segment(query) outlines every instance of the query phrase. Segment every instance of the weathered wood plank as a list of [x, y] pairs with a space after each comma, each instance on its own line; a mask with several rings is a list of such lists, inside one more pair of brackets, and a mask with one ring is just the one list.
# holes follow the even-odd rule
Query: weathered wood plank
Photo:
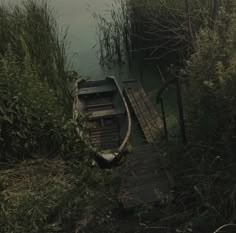
[[115, 124], [110, 125], [112, 126], [98, 127], [90, 128], [88, 131], [91, 133], [110, 132], [118, 131], [119, 133], [118, 125], [114, 123]]
[[145, 95], [141, 95], [140, 90], [135, 90], [133, 93], [134, 96], [136, 100], [136, 103], [141, 114], [140, 115], [140, 119], [144, 122], [143, 125], [145, 125], [145, 131], [148, 132], [149, 137], [148, 140], [151, 144], [156, 137], [156, 131], [155, 133], [156, 127], [154, 123], [153, 125], [153, 116], [152, 114], [147, 107], [147, 106], [144, 102], [145, 97], [146, 97]]
[[146, 124], [145, 117], [141, 115], [143, 111], [144, 113], [145, 109], [141, 110], [140, 109], [137, 103], [137, 102], [141, 100], [137, 99], [139, 100], [136, 100], [134, 94], [132, 90], [129, 90], [129, 92], [127, 92], [127, 95], [129, 99], [136, 116], [142, 129], [145, 136], [149, 143], [150, 141], [151, 135], [149, 130], [148, 129], [148, 125]]
[[129, 82], [124, 82], [125, 90], [127, 96], [134, 111], [145, 137], [148, 143], [153, 143], [158, 137], [161, 133], [161, 129], [163, 128], [160, 118], [147, 96], [142, 87], [137, 81], [131, 81], [133, 82], [127, 81]]
[[81, 95], [95, 94], [108, 92], [112, 92], [116, 90], [117, 90], [115, 86], [113, 85], [105, 85], [103, 86], [93, 87], [89, 87], [81, 88], [78, 94]]
[[101, 104], [87, 105], [87, 111], [89, 112], [101, 110], [105, 110], [112, 109], [113, 107], [113, 103], [99, 103]]
[[141, 86], [137, 81], [124, 82], [124, 90], [140, 126], [146, 139], [149, 144], [136, 148], [127, 156], [127, 160], [123, 168], [121, 177], [122, 179], [119, 196], [119, 199], [125, 208], [132, 208], [138, 205], [152, 203], [156, 202], [161, 203], [164, 199], [170, 195], [171, 185], [169, 181], [169, 174], [163, 165], [158, 151], [154, 144], [156, 140], [160, 137], [163, 128], [160, 117]]
[[119, 108], [114, 109], [116, 108], [112, 109], [97, 111], [91, 112], [88, 117], [90, 119], [100, 118], [112, 116], [123, 114], [125, 113], [124, 109], [123, 108], [117, 109]]

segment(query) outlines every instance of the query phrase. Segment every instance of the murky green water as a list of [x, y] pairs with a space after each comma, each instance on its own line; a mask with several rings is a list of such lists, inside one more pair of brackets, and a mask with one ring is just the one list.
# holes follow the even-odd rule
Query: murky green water
[[68, 51], [68, 55], [72, 60], [73, 64], [73, 68], [80, 74], [84, 76], [88, 76], [94, 78], [102, 78], [104, 75], [99, 65], [98, 56], [96, 52], [97, 51], [96, 47], [94, 48], [96, 44], [96, 22], [92, 15], [93, 10], [102, 14], [106, 14], [106, 9], [108, 9], [111, 2], [111, 0], [49, 0], [51, 6], [58, 12], [59, 16], [58, 20], [61, 26], [65, 28], [69, 25], [68, 38], [70, 42], [70, 46]]
[[[102, 78], [104, 74], [99, 65], [98, 57], [96, 52], [96, 48], [92, 48], [96, 45], [96, 22], [92, 15], [93, 11], [100, 13], [104, 15], [108, 13], [106, 12], [111, 5], [112, 0], [48, 0], [49, 4], [55, 11], [60, 27], [65, 29], [69, 26], [68, 35], [69, 46], [68, 51], [68, 58], [72, 61], [74, 70], [78, 71], [80, 75], [96, 78]], [[8, 3], [18, 3], [23, 0], [3, 0], [3, 2]]]

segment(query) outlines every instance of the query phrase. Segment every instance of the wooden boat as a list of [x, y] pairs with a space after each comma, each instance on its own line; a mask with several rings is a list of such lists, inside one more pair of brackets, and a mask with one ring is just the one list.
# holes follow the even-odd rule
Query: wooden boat
[[[76, 89], [74, 101], [74, 108], [75, 118], [78, 114], [86, 116], [87, 127], [87, 133], [90, 143], [96, 150], [99, 156], [109, 162], [113, 161], [120, 156], [124, 151], [131, 133], [131, 118], [129, 108], [123, 93], [122, 88], [118, 81], [115, 77], [107, 77], [106, 79], [97, 81], [91, 81], [81, 80], [76, 83]], [[81, 130], [77, 129], [77, 132], [81, 134]]]

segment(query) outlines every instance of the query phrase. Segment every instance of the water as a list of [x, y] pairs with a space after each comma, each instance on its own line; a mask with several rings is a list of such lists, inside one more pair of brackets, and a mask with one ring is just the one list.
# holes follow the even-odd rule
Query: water
[[[73, 64], [71, 68], [79, 73], [79, 75], [86, 77], [90, 77], [93, 79], [101, 79], [108, 75], [116, 75], [125, 79], [129, 77], [136, 78], [140, 78], [139, 68], [134, 67], [133, 71], [130, 75], [125, 67], [122, 69], [114, 68], [110, 70], [106, 69], [107, 70], [102, 69], [99, 64], [98, 46], [96, 46], [97, 42], [96, 30], [97, 23], [91, 14], [95, 12], [109, 18], [109, 12], [115, 0], [48, 0], [49, 5], [54, 9], [56, 17], [60, 27], [65, 30], [68, 26], [68, 37], [67, 37], [69, 44], [67, 51], [68, 60]], [[143, 87], [148, 91], [152, 91], [157, 85], [155, 84], [160, 82], [159, 77], [149, 69], [144, 69]], [[18, 3], [23, 0], [2, 0], [6, 3]]]
[[77, 71], [80, 75], [88, 77], [92, 77], [96, 79], [104, 76], [103, 72], [99, 65], [98, 55], [96, 54], [97, 49], [93, 47], [97, 44], [96, 37], [96, 21], [92, 16], [92, 12], [95, 11], [100, 13], [104, 15], [109, 7], [111, 0], [88, 0], [90, 1], [82, 0], [50, 0], [50, 5], [57, 11], [59, 15], [58, 19], [60, 26], [65, 28], [69, 25], [68, 38], [69, 43], [70, 41], [70, 46], [68, 50], [68, 57], [72, 59], [73, 65], [73, 69]]
[[[48, 0], [49, 5], [54, 9], [60, 28], [61, 27], [65, 30], [68, 26], [68, 38], [69, 46], [67, 52], [68, 58], [73, 64], [72, 68], [77, 71], [81, 76], [87, 76], [95, 78], [100, 78], [104, 77], [104, 72], [100, 67], [96, 48], [92, 48], [96, 45], [96, 21], [92, 16], [92, 12], [95, 11], [103, 15], [107, 14], [107, 10], [111, 7], [111, 0]], [[22, 0], [3, 0], [3, 2], [8, 3], [20, 3]]]
[[[135, 72], [131, 73], [133, 74], [128, 74], [126, 67], [122, 69], [114, 68], [110, 70], [106, 69], [107, 70], [102, 69], [99, 64], [99, 56], [97, 52], [99, 48], [96, 46], [97, 42], [97, 35], [96, 37], [97, 30], [96, 28], [97, 24], [96, 19], [93, 18], [92, 13], [95, 12], [101, 15], [106, 18], [110, 16], [109, 10], [113, 6], [114, 0], [48, 0], [49, 5], [54, 9], [56, 17], [60, 27], [65, 30], [68, 26], [68, 37], [67, 37], [69, 44], [67, 51], [68, 60], [73, 64], [71, 68], [79, 73], [79, 75], [86, 77], [90, 77], [93, 79], [101, 79], [108, 75], [118, 75], [123, 78], [127, 78], [129, 76], [137, 78], [140, 75]], [[154, 75], [147, 71], [150, 82], [151, 81], [150, 86], [146, 82], [144, 86], [150, 89], [149, 87], [153, 87], [153, 82], [157, 81], [157, 77], [150, 77]], [[23, 0], [3, 0], [3, 2], [8, 3], [19, 3]], [[136, 69], [133, 70], [137, 71]]]

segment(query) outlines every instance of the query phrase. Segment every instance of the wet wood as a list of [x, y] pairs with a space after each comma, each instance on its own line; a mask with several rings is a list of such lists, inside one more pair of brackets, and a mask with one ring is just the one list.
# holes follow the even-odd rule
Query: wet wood
[[159, 115], [150, 101], [147, 96], [144, 90], [138, 81], [134, 80], [130, 81], [125, 81], [124, 83], [124, 87], [125, 93], [129, 100], [130, 104], [133, 109], [138, 121], [141, 128], [148, 143], [154, 143], [156, 139], [162, 135], [162, 133], [163, 125], [159, 116]]
[[103, 110], [95, 111], [91, 112], [88, 117], [90, 119], [99, 118], [110, 117], [119, 115], [124, 114], [125, 114], [125, 110], [123, 108], [117, 109], [119, 108], [114, 108], [112, 109]]
[[105, 110], [110, 109], [114, 107], [113, 104], [114, 103], [109, 102], [107, 103], [103, 103], [95, 104], [87, 105], [87, 111], [90, 112], [101, 110]]
[[116, 91], [116, 88], [112, 85], [106, 85], [102, 86], [96, 87], [91, 87], [81, 88], [79, 94], [80, 95], [98, 94], [99, 93], [111, 92]]
[[[91, 144], [102, 151], [97, 155], [102, 157], [107, 154], [111, 148], [115, 155], [117, 162], [123, 155], [122, 151], [124, 151], [131, 133], [131, 116], [128, 105], [124, 96], [123, 90], [120, 86], [120, 84], [115, 77], [110, 76], [102, 80], [95, 81], [81, 80], [75, 82], [73, 111], [73, 119], [76, 121], [81, 113], [86, 117], [87, 131]], [[78, 125], [76, 131], [80, 137], [84, 135]], [[103, 158], [109, 162], [113, 162], [105, 156]]]
[[114, 149], [118, 147], [120, 143], [120, 137], [119, 130], [118, 126], [116, 122], [113, 122], [115, 123], [108, 127], [104, 127], [90, 128], [89, 132], [92, 145], [93, 145], [99, 149], [103, 148], [108, 149]]
[[119, 199], [122, 204], [125, 208], [133, 208], [145, 204], [149, 204], [153, 203], [164, 204], [171, 198], [171, 190], [173, 186], [173, 180], [169, 173], [168, 174], [167, 169], [163, 164], [160, 155], [157, 149], [154, 145], [148, 145], [142, 146], [134, 149], [132, 153], [127, 156], [127, 160], [121, 172], [122, 179], [121, 184], [119, 195]]

